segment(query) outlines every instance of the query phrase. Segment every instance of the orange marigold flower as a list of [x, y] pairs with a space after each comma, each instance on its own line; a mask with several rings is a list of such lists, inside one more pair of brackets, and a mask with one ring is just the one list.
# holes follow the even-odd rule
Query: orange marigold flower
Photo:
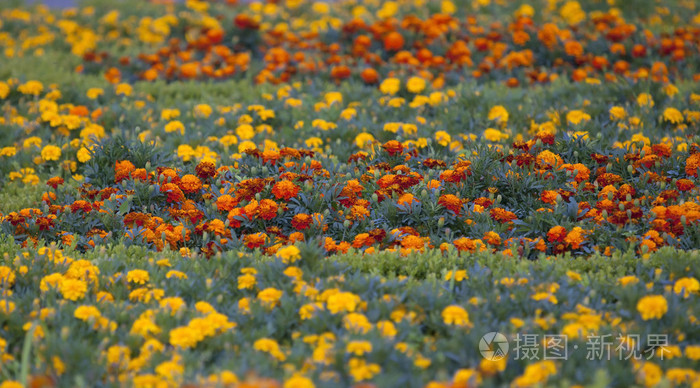
[[191, 174], [187, 174], [182, 177], [179, 186], [183, 192], [188, 193], [193, 193], [198, 191], [202, 188], [202, 184], [200, 180], [197, 176]]
[[397, 201], [398, 204], [404, 206], [410, 206], [415, 202], [419, 203], [420, 201], [413, 196], [413, 195], [409, 193], [405, 193], [400, 196]]
[[565, 237], [564, 241], [570, 245], [572, 249], [579, 249], [581, 244], [585, 241], [585, 231], [581, 228], [577, 226], [572, 229]]
[[552, 190], [544, 190], [541, 194], [541, 201], [545, 203], [554, 205], [556, 202], [557, 192]]
[[413, 249], [423, 251], [425, 246], [425, 241], [419, 236], [410, 235], [403, 238], [401, 242], [402, 248], [407, 249]]
[[517, 216], [513, 213], [502, 208], [494, 208], [490, 210], [491, 218], [501, 223], [507, 223], [517, 219]]
[[237, 200], [230, 195], [226, 194], [225, 194], [216, 199], [218, 200], [216, 202], [217, 209], [221, 212], [229, 212], [238, 204]]
[[272, 200], [268, 199], [264, 199], [260, 201], [258, 209], [258, 216], [263, 219], [270, 220], [276, 216], [277, 214], [278, 207], [277, 203]]
[[474, 252], [477, 248], [475, 240], [470, 239], [465, 237], [463, 237], [456, 240], [454, 240], [453, 245], [454, 244], [458, 251]]
[[130, 173], [135, 170], [135, 166], [128, 160], [120, 161], [115, 162], [115, 183], [117, 183], [124, 179], [129, 177]]
[[353, 241], [352, 245], [353, 247], [358, 249], [366, 246], [370, 246], [374, 244], [375, 242], [374, 238], [373, 238], [367, 233], [362, 233], [357, 235], [356, 235]]
[[686, 159], [685, 173], [689, 176], [697, 177], [698, 175], [698, 169], [700, 169], [700, 153], [696, 153], [691, 155]]
[[484, 233], [483, 240], [485, 241], [489, 244], [491, 245], [498, 246], [501, 244], [501, 238], [498, 234], [498, 233], [491, 231]]
[[368, 68], [364, 70], [363, 70], [361, 74], [361, 77], [363, 81], [367, 84], [374, 84], [378, 82], [379, 76], [376, 70], [372, 68]]
[[230, 227], [237, 228], [241, 227], [241, 222], [240, 217], [245, 217], [246, 215], [244, 209], [240, 208], [233, 208], [229, 213], [227, 217]]
[[402, 49], [404, 45], [405, 41], [403, 36], [398, 32], [392, 31], [384, 37], [383, 42], [385, 50], [390, 51], [397, 51]]
[[292, 182], [288, 180], [283, 180], [276, 183], [275, 184], [272, 189], [272, 194], [278, 199], [283, 199], [287, 201], [292, 198], [296, 197], [296, 196], [300, 190], [300, 188]]
[[536, 159], [538, 163], [541, 167], [545, 169], [552, 168], [557, 168], [562, 165], [563, 161], [559, 155], [555, 154], [548, 150], [544, 150], [537, 155]]

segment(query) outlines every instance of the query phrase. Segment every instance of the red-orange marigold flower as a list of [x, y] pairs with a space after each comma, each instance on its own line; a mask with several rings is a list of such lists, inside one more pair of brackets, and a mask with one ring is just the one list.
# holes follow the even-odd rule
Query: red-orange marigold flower
[[272, 189], [272, 194], [278, 199], [283, 199], [287, 201], [292, 198], [296, 197], [296, 196], [300, 190], [300, 188], [292, 182], [288, 180], [283, 180], [276, 183], [275, 184]]
[[402, 153], [404, 149], [403, 145], [399, 142], [395, 140], [390, 140], [383, 145], [382, 148], [392, 156]]
[[310, 225], [312, 221], [312, 217], [310, 215], [303, 213], [301, 213], [294, 216], [291, 223], [294, 228], [298, 230], [303, 230], [307, 229]]
[[553, 242], [563, 242], [566, 237], [567, 233], [566, 228], [565, 228], [561, 226], [555, 226], [551, 228], [550, 229], [547, 234], [548, 237], [548, 241]]

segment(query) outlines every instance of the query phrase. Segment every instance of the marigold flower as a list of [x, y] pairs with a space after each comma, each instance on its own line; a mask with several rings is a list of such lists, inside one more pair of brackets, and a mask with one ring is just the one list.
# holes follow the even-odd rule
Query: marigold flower
[[352, 293], [348, 292], [339, 292], [330, 296], [327, 301], [327, 309], [333, 314], [349, 312], [354, 312], [361, 301], [360, 297]]
[[668, 310], [668, 305], [666, 300], [664, 296], [660, 295], [651, 295], [642, 297], [637, 304], [637, 310], [640, 314], [643, 320], [647, 320], [658, 319], [662, 318]]
[[275, 184], [272, 189], [272, 194], [278, 199], [283, 199], [287, 201], [296, 196], [300, 190], [300, 188], [292, 182], [288, 180], [283, 180], [276, 183]]
[[179, 187], [181, 188], [184, 193], [193, 193], [198, 191], [202, 189], [202, 184], [200, 180], [197, 176], [191, 174], [187, 174], [182, 177], [179, 183]]
[[56, 146], [51, 145], [47, 145], [42, 149], [41, 154], [41, 158], [45, 161], [58, 161], [62, 155], [61, 148]]
[[463, 326], [467, 326], [471, 325], [468, 312], [461, 306], [457, 305], [451, 305], [444, 308], [441, 314], [444, 323], [448, 325]]
[[66, 278], [61, 281], [60, 286], [60, 290], [63, 298], [75, 301], [79, 300], [84, 298], [87, 291], [87, 283], [81, 280], [73, 279]]
[[295, 245], [291, 245], [286, 247], [280, 248], [275, 254], [282, 259], [283, 263], [287, 264], [291, 264], [301, 259], [300, 251]]

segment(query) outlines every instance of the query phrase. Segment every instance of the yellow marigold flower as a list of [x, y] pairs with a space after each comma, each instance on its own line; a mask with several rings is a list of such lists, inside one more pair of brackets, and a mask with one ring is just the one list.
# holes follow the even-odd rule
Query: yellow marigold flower
[[60, 290], [63, 298], [75, 301], [83, 299], [87, 291], [87, 283], [81, 280], [66, 278], [60, 284]]
[[240, 276], [239, 276], [237, 280], [238, 284], [238, 289], [251, 289], [255, 286], [256, 282], [256, 278], [254, 275], [250, 274], [244, 274]]
[[626, 118], [626, 112], [624, 108], [625, 107], [616, 106], [614, 106], [610, 108], [609, 112], [610, 116], [610, 120], [622, 120]]
[[420, 77], [414, 76], [415, 77], [410, 77], [407, 82], [407, 87], [408, 91], [414, 94], [416, 94], [420, 93], [425, 89], [426, 85], [426, 80]]
[[41, 154], [41, 158], [45, 161], [58, 161], [60, 158], [62, 154], [61, 148], [53, 145], [47, 145], [42, 149]]
[[453, 386], [475, 387], [480, 385], [482, 380], [477, 370], [471, 369], [461, 369], [455, 372], [453, 379]]
[[129, 271], [126, 278], [129, 283], [139, 284], [142, 285], [148, 282], [150, 278], [150, 276], [148, 272], [144, 270], [138, 269], [130, 271]]
[[488, 114], [488, 120], [496, 121], [502, 125], [507, 124], [509, 118], [509, 114], [507, 110], [502, 105], [498, 105], [491, 108]]
[[279, 249], [276, 253], [277, 256], [280, 257], [285, 264], [290, 264], [295, 262], [301, 259], [300, 250], [296, 246], [290, 245]]
[[12, 287], [15, 282], [16, 276], [14, 272], [10, 267], [6, 266], [0, 266], [0, 288], [4, 288], [8, 289]]
[[236, 129], [236, 134], [240, 140], [248, 140], [253, 138], [255, 134], [255, 131], [253, 127], [249, 124], [240, 124]]
[[219, 143], [226, 147], [231, 147], [229, 146], [234, 145], [238, 144], [238, 139], [236, 136], [232, 135], [225, 135], [218, 139]]
[[577, 125], [582, 122], [586, 122], [590, 120], [591, 116], [584, 112], [580, 110], [573, 110], [567, 113], [567, 120], [570, 124], [575, 125]]
[[282, 296], [284, 292], [275, 288], [270, 287], [261, 291], [257, 294], [257, 298], [262, 302], [269, 307], [274, 307]]
[[184, 124], [178, 120], [175, 120], [170, 122], [165, 125], [164, 129], [166, 133], [179, 132], [180, 132], [180, 134], [184, 135], [185, 129]]
[[636, 371], [636, 379], [637, 383], [644, 385], [646, 387], [653, 387], [657, 385], [661, 380], [663, 376], [663, 372], [661, 368], [657, 365], [653, 363], [649, 362], [644, 362]]
[[459, 270], [455, 271], [449, 270], [444, 276], [444, 280], [448, 281], [454, 278], [455, 282], [460, 282], [464, 280], [469, 278], [466, 270]]
[[451, 137], [447, 132], [443, 131], [437, 131], [435, 134], [435, 140], [442, 146], [448, 146], [451, 141]]
[[573, 281], [581, 281], [582, 279], [581, 275], [579, 273], [572, 271], [567, 271], [566, 274], [569, 279]]
[[96, 99], [100, 96], [104, 94], [104, 90], [100, 88], [91, 88], [87, 90], [86, 95], [89, 99]]
[[175, 270], [171, 270], [166, 273], [166, 278], [169, 279], [174, 277], [178, 279], [188, 279], [188, 277], [186, 273], [179, 271]]
[[0, 81], [0, 99], [4, 99], [8, 96], [10, 91], [10, 87], [6, 82]]
[[505, 140], [509, 138], [509, 135], [500, 131], [500, 130], [492, 128], [489, 128], [484, 131], [484, 138], [492, 142], [500, 142], [501, 140]]
[[384, 80], [383, 80], [381, 84], [380, 85], [380, 91], [384, 94], [388, 94], [393, 95], [397, 93], [399, 91], [400, 87], [400, 80], [396, 78], [388, 78]]
[[[311, 379], [299, 375], [295, 375], [287, 379], [284, 383], [283, 388], [315, 388], [315, 386]], [[317, 2], [313, 5], [318, 4]]]
[[354, 312], [357, 308], [361, 301], [361, 299], [359, 296], [349, 292], [340, 292], [332, 295], [328, 297], [327, 304], [327, 308], [332, 314], [336, 314], [340, 312]]
[[161, 112], [161, 119], [169, 121], [176, 118], [180, 116], [180, 111], [177, 109], [163, 109]]
[[375, 140], [374, 136], [371, 134], [364, 132], [359, 134], [358, 134], [355, 139], [355, 143], [357, 147], [362, 149], [367, 147], [372, 144]]
[[381, 372], [381, 368], [378, 364], [372, 363], [368, 363], [364, 360], [359, 358], [351, 358], [348, 365], [349, 371], [355, 381], [362, 381], [372, 379], [376, 375]]
[[644, 107], [648, 107], [650, 108], [654, 106], [654, 102], [652, 97], [650, 94], [646, 93], [641, 93], [637, 98], [637, 102], [639, 106]]
[[664, 296], [660, 295], [652, 295], [641, 298], [637, 304], [637, 309], [641, 316], [643, 320], [659, 319], [663, 317], [668, 310], [668, 305], [666, 300]]
[[81, 320], [86, 321], [93, 318], [99, 318], [101, 315], [100, 311], [96, 307], [89, 305], [83, 305], [77, 307], [74, 312], [74, 317]]
[[672, 107], [669, 107], [664, 110], [663, 114], [663, 118], [664, 120], [673, 124], [680, 124], [684, 122], [684, 117], [682, 113], [677, 109]]
[[43, 292], [47, 292], [51, 288], [55, 289], [59, 288], [61, 283], [63, 282], [64, 278], [63, 274], [59, 273], [53, 273], [43, 277], [40, 282], [40, 290]]
[[6, 147], [0, 148], [0, 156], [4, 156], [11, 157], [16, 155], [17, 150], [15, 147], [9, 146], [10, 147]]
[[76, 156], [77, 156], [78, 161], [82, 163], [85, 163], [91, 159], [91, 155], [89, 150], [85, 147], [81, 147], [78, 151]]
[[323, 305], [320, 303], [310, 303], [303, 305], [299, 310], [300, 319], [305, 320], [313, 318], [314, 315], [316, 311], [324, 310], [323, 309]]
[[199, 104], [194, 107], [194, 112], [195, 116], [199, 117], [208, 118], [214, 110], [207, 104]]
[[387, 320], [384, 320], [377, 322], [376, 326], [381, 335], [385, 337], [392, 337], [396, 336], [398, 332], [393, 322]]
[[674, 284], [673, 290], [675, 294], [682, 295], [686, 299], [690, 294], [700, 292], [700, 282], [695, 278], [685, 277], [677, 280]]
[[172, 346], [183, 348], [191, 348], [196, 346], [196, 344], [200, 341], [200, 337], [198, 332], [190, 327], [185, 326], [172, 329], [169, 334], [169, 341]]
[[471, 325], [469, 318], [468, 312], [462, 307], [458, 305], [451, 305], [444, 308], [441, 314], [444, 323], [448, 325], [465, 326]]
[[118, 95], [130, 96], [132, 94], [133, 88], [130, 84], [124, 83], [120, 83], [116, 85], [115, 92]]
[[0, 384], [0, 388], [24, 388], [24, 385], [17, 381], [13, 380], [9, 380]]
[[269, 354], [281, 361], [285, 361], [286, 357], [281, 351], [278, 344], [275, 340], [268, 338], [262, 338], [255, 341], [253, 345], [254, 349], [258, 351], [264, 352]]
[[348, 313], [343, 319], [344, 326], [347, 330], [351, 330], [356, 332], [367, 333], [371, 329], [372, 325], [366, 316], [360, 313]]
[[38, 96], [42, 92], [44, 88], [42, 83], [38, 81], [31, 80], [19, 86], [18, 89], [22, 94]]
[[16, 308], [16, 303], [7, 299], [0, 299], [0, 312], [2, 312], [7, 315], [13, 313]]
[[625, 276], [618, 279], [618, 283], [623, 286], [623, 287], [628, 285], [629, 284], [635, 284], [639, 282], [639, 280], [636, 276], [632, 275], [627, 275], [629, 276]]
[[691, 360], [695, 361], [700, 360], [700, 345], [688, 345], [685, 350], [685, 357]]
[[371, 342], [367, 341], [350, 341], [346, 346], [346, 352], [357, 356], [361, 356], [372, 351], [372, 346]]

